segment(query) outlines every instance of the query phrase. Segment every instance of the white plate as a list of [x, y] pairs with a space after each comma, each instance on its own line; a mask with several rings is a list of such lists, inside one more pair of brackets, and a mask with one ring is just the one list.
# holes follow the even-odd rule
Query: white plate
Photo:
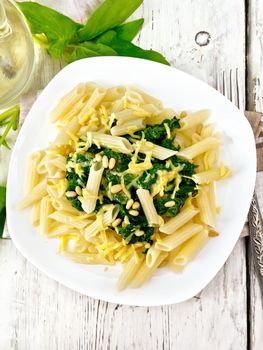
[[[10, 234], [15, 245], [25, 257], [46, 274], [57, 281], [74, 290], [92, 297], [112, 302], [131, 305], [154, 306], [181, 302], [192, 297], [204, 288], [218, 272], [230, 254], [241, 232], [251, 200], [255, 181], [256, 167], [256, 156], [253, 133], [248, 122], [242, 113], [221, 94], [201, 81], [185, 73], [167, 66], [145, 60], [119, 57], [99, 57], [81, 60], [69, 65], [57, 74], [47, 86], [34, 104], [21, 130], [14, 148], [10, 165], [7, 188], [7, 220]], [[17, 203], [23, 198], [26, 173], [26, 161], [29, 154], [34, 151], [46, 147], [55, 134], [54, 128], [49, 121], [49, 112], [55, 105], [58, 99], [79, 83], [89, 81], [94, 81], [105, 86], [115, 86], [121, 84], [132, 84], [159, 98], [167, 107], [171, 107], [178, 111], [184, 110], [191, 111], [208, 108], [212, 111], [211, 122], [215, 123], [217, 129], [223, 133], [224, 145], [222, 149], [222, 160], [232, 167], [234, 175], [217, 186], [217, 200], [222, 209], [217, 221], [217, 229], [222, 233], [219, 237], [211, 239], [202, 251], [189, 265], [182, 274], [178, 275], [165, 268], [159, 270], [149, 282], [139, 289], [130, 289], [120, 292], [115, 288], [121, 266], [111, 267], [106, 273], [103, 266], [86, 266], [74, 263], [57, 254], [58, 241], [48, 240], [39, 235], [38, 231], [30, 224], [30, 210], [22, 211], [17, 210]]]

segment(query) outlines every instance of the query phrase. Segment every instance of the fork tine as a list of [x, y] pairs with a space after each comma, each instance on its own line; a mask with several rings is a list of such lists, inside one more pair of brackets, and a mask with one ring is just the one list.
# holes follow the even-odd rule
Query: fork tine
[[228, 90], [227, 81], [227, 76], [226, 71], [223, 71], [222, 76], [222, 85], [223, 83], [222, 90], [222, 94], [227, 98], [229, 98]]
[[238, 70], [238, 68], [236, 68], [236, 85], [237, 101], [237, 107], [241, 110], [243, 111], [244, 110], [242, 94], [241, 87], [240, 76]]

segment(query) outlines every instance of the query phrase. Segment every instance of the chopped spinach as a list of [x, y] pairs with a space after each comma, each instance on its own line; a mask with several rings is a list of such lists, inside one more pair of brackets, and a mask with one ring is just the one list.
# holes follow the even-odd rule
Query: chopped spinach
[[191, 177], [195, 172], [195, 168], [199, 167], [198, 166], [184, 159], [180, 158], [175, 155], [176, 156], [172, 156], [170, 159], [172, 162], [174, 166], [184, 165], [183, 169], [180, 172], [181, 175], [183, 175]]
[[[158, 214], [162, 215], [166, 214], [168, 216], [172, 216], [170, 217], [176, 216], [185, 202], [186, 199], [184, 198], [176, 198], [174, 199], [170, 197], [158, 197], [154, 199], [154, 204], [158, 213]], [[176, 204], [172, 207], [168, 207], [170, 208], [165, 207], [165, 203], [171, 201], [172, 199], [175, 203]]]
[[138, 180], [138, 185], [144, 189], [146, 189], [150, 190], [152, 185], [157, 181], [158, 174], [157, 176], [158, 169], [159, 170], [167, 169], [164, 163], [155, 163], [151, 169], [147, 171], [146, 170]]
[[[118, 229], [119, 233], [128, 244], [133, 244], [137, 242], [147, 242], [151, 244], [153, 242], [151, 238], [154, 232], [153, 228], [147, 226], [143, 227], [144, 226], [138, 225], [129, 224], [125, 227], [121, 227], [121, 225]], [[143, 230], [144, 234], [141, 236], [136, 236], [135, 233], [136, 230]]]
[[115, 158], [116, 162], [115, 168], [117, 172], [121, 172], [120, 173], [128, 169], [128, 165], [131, 160], [131, 156], [130, 156], [126, 154], [119, 153], [107, 148], [106, 147], [103, 151], [104, 155], [105, 155], [109, 158], [107, 159], [114, 158]]

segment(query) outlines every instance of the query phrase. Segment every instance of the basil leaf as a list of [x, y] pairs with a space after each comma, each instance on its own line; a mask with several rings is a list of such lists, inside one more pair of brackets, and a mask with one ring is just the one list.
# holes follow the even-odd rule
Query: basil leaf
[[106, 31], [115, 27], [121, 24], [142, 4], [143, 0], [105, 0], [93, 13], [88, 20], [85, 26], [78, 31], [79, 37], [83, 40], [88, 40], [92, 39]]
[[117, 38], [113, 39], [111, 43], [111, 47], [121, 56], [127, 56], [141, 58], [154, 61], [168, 65], [170, 65], [168, 61], [166, 60], [164, 56], [157, 52], [152, 50], [145, 50], [139, 47], [128, 41]]
[[108, 46], [103, 44], [89, 41], [81, 43], [67, 46], [67, 51], [69, 51], [65, 54], [67, 62], [72, 62], [83, 58], [99, 56], [115, 56], [118, 54], [115, 50]]
[[107, 45], [111, 45], [111, 42], [116, 38], [117, 34], [115, 30], [109, 30], [104, 33], [93, 39], [95, 41], [93, 42], [101, 43]]
[[42, 34], [44, 33], [49, 42], [48, 53], [55, 58], [60, 58], [62, 55], [67, 44], [77, 35], [77, 30], [82, 26], [75, 22], [68, 17], [63, 15], [56, 11], [50, 8], [44, 6], [37, 3], [29, 2], [18, 2], [17, 4], [25, 16], [31, 30], [32, 34]]
[[121, 39], [129, 41], [132, 41], [141, 29], [143, 25], [144, 21], [143, 17], [139, 19], [135, 20], [116, 27], [114, 30], [117, 34], [118, 38]]
[[0, 187], [0, 238], [2, 238], [2, 237], [4, 226], [6, 214], [5, 208], [6, 198], [6, 188], [1, 186]]

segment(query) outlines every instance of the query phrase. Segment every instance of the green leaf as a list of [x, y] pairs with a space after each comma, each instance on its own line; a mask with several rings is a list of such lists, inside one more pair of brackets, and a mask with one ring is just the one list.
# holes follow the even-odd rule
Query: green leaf
[[2, 186], [0, 186], [0, 212], [5, 208], [6, 198], [6, 188]]
[[0, 213], [0, 239], [2, 238], [4, 227], [6, 215], [6, 211], [4, 208]]
[[142, 4], [143, 0], [105, 0], [93, 13], [88, 20], [85, 26], [78, 31], [79, 37], [83, 40], [88, 40], [92, 39], [106, 31], [115, 27], [121, 24]]
[[141, 48], [126, 40], [115, 38], [111, 43], [111, 47], [121, 56], [127, 56], [141, 58], [158, 62], [163, 64], [170, 65], [168, 61], [166, 60], [164, 56], [157, 52], [152, 50], [145, 50]]
[[83, 58], [101, 56], [116, 56], [117, 54], [115, 50], [108, 46], [100, 43], [91, 42], [91, 41], [81, 43], [77, 44], [71, 44], [67, 46], [67, 48], [66, 59], [69, 63]]
[[116, 27], [114, 30], [117, 34], [118, 38], [121, 39], [129, 41], [132, 41], [141, 29], [143, 25], [144, 21], [143, 17], [139, 19], [135, 20]]
[[76, 37], [77, 31], [81, 26], [80, 24], [75, 22], [68, 17], [63, 15], [56, 11], [50, 8], [44, 6], [37, 3], [31, 2], [18, 2], [17, 4], [25, 16], [30, 27], [32, 34], [44, 34], [48, 40], [49, 44], [48, 51], [53, 57], [57, 58], [61, 57], [67, 44]]

